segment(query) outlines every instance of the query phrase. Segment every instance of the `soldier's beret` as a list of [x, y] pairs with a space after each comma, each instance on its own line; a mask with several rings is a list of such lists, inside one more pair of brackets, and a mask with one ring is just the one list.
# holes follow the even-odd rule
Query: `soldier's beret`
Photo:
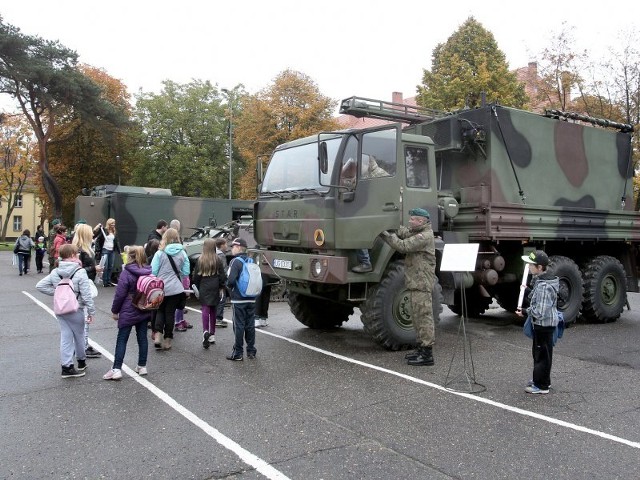
[[410, 209], [409, 214], [411, 216], [419, 216], [424, 217], [430, 220], [430, 216], [428, 211], [424, 209], [420, 208]]

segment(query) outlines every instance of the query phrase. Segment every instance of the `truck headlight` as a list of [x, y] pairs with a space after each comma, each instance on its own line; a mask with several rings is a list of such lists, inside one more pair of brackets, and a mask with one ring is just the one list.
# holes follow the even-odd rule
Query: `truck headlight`
[[310, 271], [313, 277], [317, 278], [322, 276], [324, 272], [325, 268], [325, 267], [320, 259], [311, 259]]

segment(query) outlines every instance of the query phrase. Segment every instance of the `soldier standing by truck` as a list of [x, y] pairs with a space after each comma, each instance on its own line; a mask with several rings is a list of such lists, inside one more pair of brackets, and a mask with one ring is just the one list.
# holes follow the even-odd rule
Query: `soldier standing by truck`
[[409, 211], [409, 227], [400, 226], [397, 234], [384, 231], [381, 235], [383, 240], [400, 253], [405, 254], [405, 285], [410, 296], [411, 316], [418, 343], [418, 348], [415, 352], [406, 355], [407, 363], [413, 366], [434, 365], [432, 347], [435, 337], [432, 298], [432, 291], [435, 280], [436, 257], [435, 252], [435, 241], [428, 211], [421, 208], [416, 208]]

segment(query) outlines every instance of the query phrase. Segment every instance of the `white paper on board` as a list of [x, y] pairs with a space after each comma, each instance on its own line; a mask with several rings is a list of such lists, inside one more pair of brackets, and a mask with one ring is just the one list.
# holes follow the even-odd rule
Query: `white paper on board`
[[458, 272], [475, 271], [477, 258], [479, 247], [479, 243], [467, 243], [463, 244], [446, 244], [444, 248], [440, 271], [449, 271]]

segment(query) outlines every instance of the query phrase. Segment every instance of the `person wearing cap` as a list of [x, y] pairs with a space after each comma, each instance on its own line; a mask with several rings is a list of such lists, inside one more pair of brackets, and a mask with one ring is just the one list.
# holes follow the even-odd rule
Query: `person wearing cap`
[[431, 225], [429, 212], [422, 208], [415, 208], [409, 211], [409, 227], [401, 226], [397, 233], [382, 232], [381, 236], [384, 241], [397, 251], [405, 255], [405, 286], [410, 297], [411, 317], [416, 334], [418, 346], [416, 351], [405, 356], [408, 364], [413, 366], [434, 365], [432, 348], [435, 338], [432, 298], [432, 292], [435, 281], [436, 258], [435, 253], [435, 240]]
[[37, 240], [35, 244], [35, 261], [36, 265], [37, 273], [43, 273], [43, 262], [44, 256], [46, 252], [46, 246], [45, 237], [42, 235], [38, 237], [37, 236]]
[[525, 312], [531, 319], [533, 326], [533, 343], [532, 347], [533, 367], [533, 378], [525, 388], [525, 392], [532, 394], [547, 394], [549, 391], [552, 362], [554, 335], [560, 319], [557, 308], [557, 302], [559, 286], [559, 278], [546, 271], [549, 264], [549, 258], [544, 251], [536, 250], [522, 257], [523, 261], [527, 263], [530, 271], [534, 278], [531, 290], [528, 296], [529, 306], [524, 312], [520, 308], [516, 310], [516, 314], [522, 318]]
[[243, 361], [244, 342], [246, 341], [246, 348], [247, 358], [251, 359], [255, 359], [257, 351], [255, 345], [255, 297], [246, 297], [242, 296], [237, 286], [237, 280], [239, 279], [243, 266], [243, 262], [236, 259], [240, 258], [246, 262], [248, 257], [246, 252], [248, 244], [243, 238], [236, 238], [231, 243], [231, 252], [234, 257], [229, 264], [227, 275], [227, 286], [230, 292], [231, 304], [232, 305], [234, 334], [235, 339], [232, 352], [226, 358], [233, 361]]

